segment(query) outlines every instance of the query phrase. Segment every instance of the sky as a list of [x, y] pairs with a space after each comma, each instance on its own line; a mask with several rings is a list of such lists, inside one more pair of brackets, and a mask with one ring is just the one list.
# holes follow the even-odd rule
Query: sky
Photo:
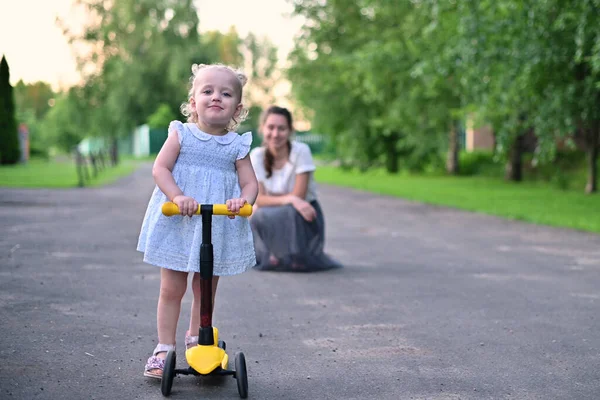
[[[71, 27], [81, 26], [82, 16], [72, 6], [75, 0], [0, 0], [0, 56], [5, 55], [9, 64], [12, 84], [22, 79], [26, 83], [41, 81], [49, 82], [56, 90], [69, 87], [78, 81], [75, 60], [69, 44], [56, 23], [56, 16], [65, 19]], [[302, 25], [298, 18], [293, 19], [288, 16], [292, 8], [288, 0], [194, 0], [200, 15], [200, 31], [215, 30], [227, 32], [230, 26], [234, 25], [239, 35], [243, 37], [252, 32], [258, 36], [267, 36], [279, 49], [280, 58], [285, 57], [293, 45], [293, 38]]]

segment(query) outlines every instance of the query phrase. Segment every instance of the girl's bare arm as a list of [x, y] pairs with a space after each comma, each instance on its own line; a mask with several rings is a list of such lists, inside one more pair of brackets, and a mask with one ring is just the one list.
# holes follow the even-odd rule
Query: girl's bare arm
[[247, 203], [253, 205], [256, 201], [258, 193], [258, 183], [252, 164], [248, 155], [241, 159], [236, 161], [236, 167], [241, 190], [241, 197], [245, 199]]
[[177, 134], [175, 133], [169, 135], [158, 154], [154, 163], [152, 171], [153, 178], [160, 189], [168, 198], [171, 202], [176, 197], [184, 194], [183, 193], [176, 183], [172, 175], [172, 171], [180, 151], [180, 147]]

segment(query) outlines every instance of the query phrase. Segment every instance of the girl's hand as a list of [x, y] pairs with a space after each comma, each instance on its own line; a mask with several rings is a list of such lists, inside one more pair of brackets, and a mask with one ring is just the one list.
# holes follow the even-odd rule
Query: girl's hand
[[[245, 198], [233, 198], [235, 199], [230, 199], [226, 201], [226, 204], [228, 211], [238, 214], [240, 210], [246, 203], [247, 202]], [[230, 219], [234, 219], [235, 217], [234, 215], [230, 215], [228, 216]]]
[[317, 216], [316, 211], [310, 203], [299, 197], [294, 196], [291, 204], [301, 215], [306, 221], [310, 222], [314, 220]]
[[194, 198], [182, 195], [178, 195], [173, 198], [173, 203], [177, 204], [179, 208], [181, 215], [186, 216], [186, 215], [191, 217], [197, 211], [198, 207], [198, 202]]

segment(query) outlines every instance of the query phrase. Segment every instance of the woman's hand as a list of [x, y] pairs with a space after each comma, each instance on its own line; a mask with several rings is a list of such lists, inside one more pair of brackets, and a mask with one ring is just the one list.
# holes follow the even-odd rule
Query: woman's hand
[[316, 217], [316, 211], [314, 207], [310, 203], [299, 197], [294, 196], [291, 203], [294, 208], [298, 211], [305, 220], [309, 222], [313, 221]]
[[181, 215], [186, 216], [186, 215], [191, 217], [197, 211], [198, 207], [198, 202], [194, 198], [183, 195], [178, 195], [173, 198], [173, 203], [175, 203], [179, 208]]
[[[235, 198], [233, 199], [228, 199], [226, 202], [227, 210], [235, 214], [239, 213], [240, 210], [247, 202], [245, 198]], [[235, 215], [230, 215], [228, 216], [231, 220], [235, 218]]]

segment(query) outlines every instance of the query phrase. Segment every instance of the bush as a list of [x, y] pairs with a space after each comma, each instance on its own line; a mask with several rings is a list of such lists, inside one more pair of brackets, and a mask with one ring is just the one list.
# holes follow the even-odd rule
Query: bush
[[548, 182], [553, 184], [557, 188], [562, 190], [577, 189], [584, 187], [587, 175], [586, 166], [586, 156], [584, 152], [577, 150], [562, 150], [557, 152], [554, 160], [543, 164], [534, 164], [532, 155], [527, 155], [524, 160], [524, 166], [525, 178], [529, 180]]
[[460, 175], [468, 176], [479, 175], [496, 175], [501, 172], [501, 164], [494, 161], [494, 155], [492, 151], [483, 151], [478, 151], [468, 152], [462, 151], [459, 155], [459, 169]]

